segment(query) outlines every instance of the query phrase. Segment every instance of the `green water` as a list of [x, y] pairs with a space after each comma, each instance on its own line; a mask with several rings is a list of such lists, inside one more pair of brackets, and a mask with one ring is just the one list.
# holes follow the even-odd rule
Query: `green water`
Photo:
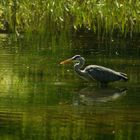
[[[1, 35], [0, 40], [0, 120], [0, 140], [139, 140], [140, 138], [140, 58], [140, 52], [139, 41], [129, 41], [115, 40], [100, 42], [92, 37], [77, 36], [69, 37], [63, 34], [58, 37], [37, 36], [18, 39], [18, 40], [11, 36]], [[63, 66], [59, 64], [59, 62], [74, 55], [79, 54], [85, 57], [86, 61], [86, 65], [91, 64], [96, 64], [105, 66], [127, 73], [129, 78], [129, 82], [117, 82], [109, 85], [109, 87], [105, 89], [100, 88], [95, 81], [91, 85], [78, 77], [74, 72], [73, 65], [67, 65]]]

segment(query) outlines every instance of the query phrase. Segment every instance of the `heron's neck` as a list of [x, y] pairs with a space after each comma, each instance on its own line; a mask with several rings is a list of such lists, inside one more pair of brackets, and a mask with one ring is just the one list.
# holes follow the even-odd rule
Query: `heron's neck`
[[78, 63], [77, 62], [74, 66], [75, 71], [80, 75], [83, 74], [82, 70], [81, 69], [83, 66], [85, 62], [84, 58], [81, 58]]

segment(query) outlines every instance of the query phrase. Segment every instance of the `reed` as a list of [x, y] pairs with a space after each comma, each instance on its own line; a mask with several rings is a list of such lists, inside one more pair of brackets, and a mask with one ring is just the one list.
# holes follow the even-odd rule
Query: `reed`
[[107, 36], [112, 36], [118, 34], [124, 36], [130, 35], [131, 37], [135, 34], [140, 33], [140, 4], [139, 0], [96, 0], [67, 0], [23, 0], [25, 1], [19, 0], [8, 0], [6, 1], [0, 0], [0, 5], [1, 21], [4, 20], [8, 21], [12, 30], [15, 30], [27, 32], [31, 32], [35, 31], [40, 32], [45, 32], [51, 29], [59, 30], [60, 31], [65, 29], [67, 30], [73, 28], [77, 30], [82, 27], [88, 30], [92, 30], [92, 31], [100, 36], [106, 35]]

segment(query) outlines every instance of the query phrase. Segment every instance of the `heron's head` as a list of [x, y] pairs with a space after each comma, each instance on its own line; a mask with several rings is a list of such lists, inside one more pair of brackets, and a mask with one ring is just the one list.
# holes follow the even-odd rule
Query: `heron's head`
[[75, 63], [79, 62], [82, 58], [80, 55], [76, 55], [71, 58], [65, 60], [61, 62], [60, 63], [60, 64], [64, 64], [74, 62]]

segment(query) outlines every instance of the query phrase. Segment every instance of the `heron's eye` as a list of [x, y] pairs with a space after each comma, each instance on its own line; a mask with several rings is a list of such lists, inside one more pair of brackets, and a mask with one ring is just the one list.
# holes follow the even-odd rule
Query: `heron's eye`
[[73, 57], [73, 60], [78, 60], [80, 57], [80, 55], [77, 55]]

